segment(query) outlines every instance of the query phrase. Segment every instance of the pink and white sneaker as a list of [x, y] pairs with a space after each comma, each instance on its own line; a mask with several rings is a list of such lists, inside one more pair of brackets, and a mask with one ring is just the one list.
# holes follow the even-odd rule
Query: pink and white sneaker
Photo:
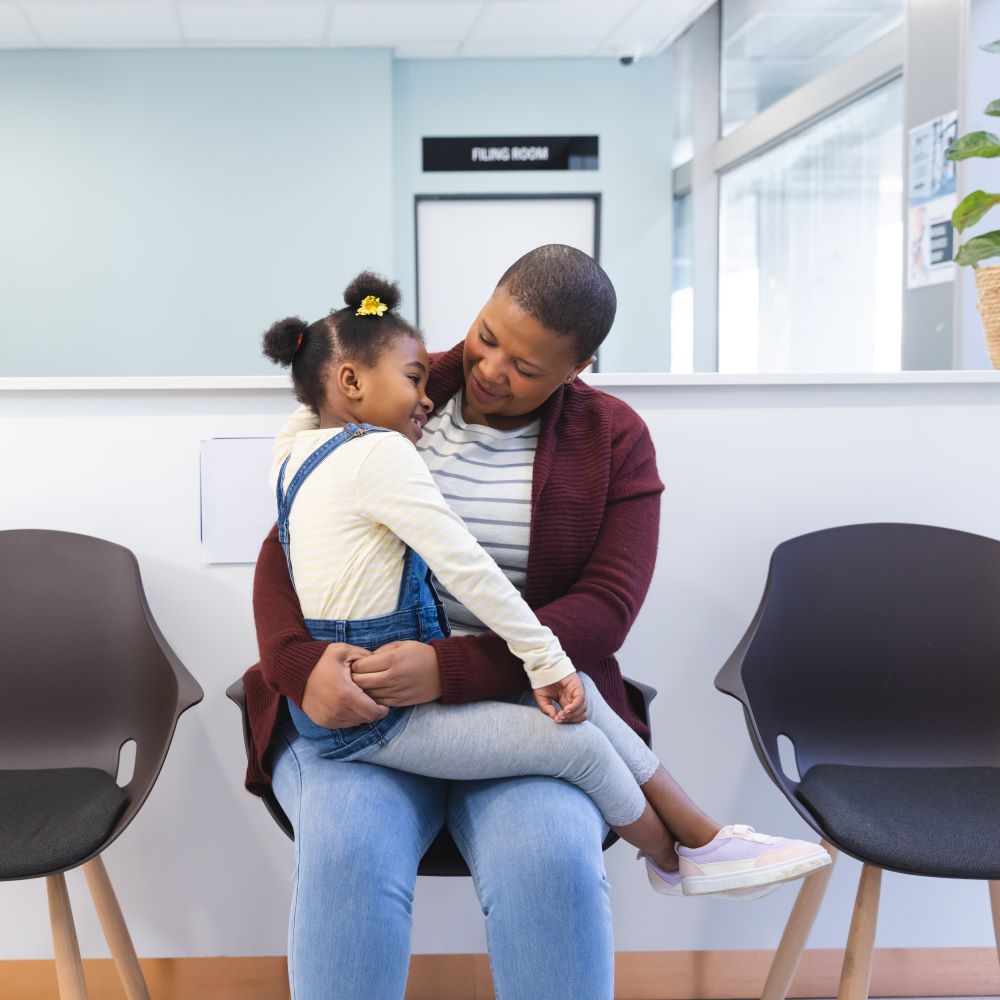
[[[640, 850], [637, 855], [637, 859], [645, 861], [647, 878], [650, 885], [655, 891], [661, 894], [678, 897], [684, 896], [683, 877], [680, 871], [668, 871], [663, 869]], [[749, 901], [761, 898], [781, 887], [777, 882], [761, 886], [723, 891], [719, 891], [714, 898], [741, 901]]]
[[765, 835], [757, 832], [751, 827], [742, 824], [723, 827], [711, 842], [700, 848], [677, 847], [684, 895], [699, 895], [717, 893], [737, 894], [732, 891], [766, 886], [770, 889], [785, 881], [800, 878], [831, 863], [830, 854], [818, 844]]
[[644, 860], [649, 884], [657, 893], [673, 896], [684, 896], [681, 871], [667, 871], [655, 864], [650, 857], [640, 850], [637, 854], [637, 860]]

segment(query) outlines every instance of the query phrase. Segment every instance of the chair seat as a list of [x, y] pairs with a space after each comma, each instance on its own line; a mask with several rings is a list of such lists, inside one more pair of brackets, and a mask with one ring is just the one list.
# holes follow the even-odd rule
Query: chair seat
[[897, 768], [823, 764], [809, 768], [795, 794], [809, 808], [832, 841], [858, 857], [880, 867], [917, 875], [990, 880], [1000, 879], [1000, 767]]
[[42, 875], [70, 867], [100, 848], [127, 802], [124, 792], [105, 771], [89, 768], [67, 768], [63, 769], [0, 770], [0, 879], [22, 878]]

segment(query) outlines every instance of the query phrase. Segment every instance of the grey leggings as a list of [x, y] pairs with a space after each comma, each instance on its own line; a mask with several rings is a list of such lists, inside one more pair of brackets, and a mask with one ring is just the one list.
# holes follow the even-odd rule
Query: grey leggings
[[644, 810], [646, 801], [639, 787], [651, 777], [660, 763], [635, 732], [610, 709], [589, 677], [581, 673], [588, 704], [588, 721], [577, 724], [556, 724], [539, 709], [529, 691], [516, 703], [490, 701], [458, 705], [442, 705], [436, 701], [415, 706], [403, 729], [386, 743], [361, 751], [355, 759], [429, 777], [459, 780], [491, 779], [529, 775], [544, 775], [566, 779], [591, 797], [609, 825], [616, 828], [636, 821]]

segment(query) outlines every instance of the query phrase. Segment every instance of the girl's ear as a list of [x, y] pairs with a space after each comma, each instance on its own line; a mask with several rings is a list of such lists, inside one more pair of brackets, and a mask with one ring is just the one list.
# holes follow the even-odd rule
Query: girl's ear
[[362, 389], [359, 369], [353, 363], [345, 362], [338, 366], [335, 375], [335, 382], [338, 389], [343, 395], [352, 400], [360, 400], [362, 396]]

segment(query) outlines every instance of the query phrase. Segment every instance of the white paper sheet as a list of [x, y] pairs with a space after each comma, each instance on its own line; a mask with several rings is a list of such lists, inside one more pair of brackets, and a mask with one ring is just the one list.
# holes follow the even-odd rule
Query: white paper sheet
[[267, 481], [274, 439], [269, 437], [251, 438], [213, 438], [201, 442], [201, 539], [207, 563], [252, 563], [256, 561], [262, 541], [276, 519], [276, 501]]

